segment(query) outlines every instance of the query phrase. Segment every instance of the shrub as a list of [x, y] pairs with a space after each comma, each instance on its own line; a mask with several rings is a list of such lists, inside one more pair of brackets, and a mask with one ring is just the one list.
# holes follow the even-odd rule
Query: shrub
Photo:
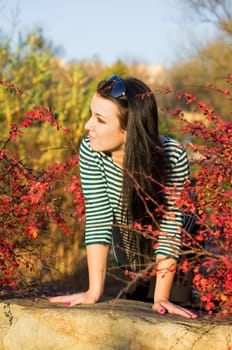
[[[39, 123], [41, 128], [43, 123], [48, 123], [59, 132], [66, 133], [70, 131], [62, 128], [57, 121], [56, 117], [51, 111], [45, 108], [39, 107], [27, 112], [20, 124], [13, 124], [10, 129], [8, 139], [2, 143], [0, 151], [0, 185], [1, 189], [0, 206], [0, 258], [1, 266], [0, 285], [16, 288], [22, 281], [22, 268], [38, 270], [39, 274], [44, 261], [39, 261], [39, 253], [42, 242], [41, 238], [48, 233], [51, 234], [55, 225], [67, 235], [72, 235], [79, 219], [83, 218], [83, 200], [80, 187], [79, 177], [73, 174], [73, 170], [77, 171], [78, 157], [75, 153], [61, 163], [55, 162], [40, 170], [36, 170], [28, 166], [24, 160], [17, 157], [17, 153], [12, 146], [19, 144], [24, 132], [25, 128], [30, 128], [34, 123]], [[18, 89], [16, 85], [5, 81], [0, 81], [3, 87], [9, 90], [10, 93], [21, 94], [25, 91]], [[72, 197], [72, 208], [69, 213], [69, 208], [62, 209], [62, 201], [68, 192]], [[76, 225], [72, 222], [77, 221]]]
[[[186, 248], [185, 254], [189, 257], [192, 252], [191, 258], [182, 260], [182, 269], [194, 268], [193, 282], [202, 304], [209, 312], [216, 310], [231, 313], [232, 309], [232, 217], [231, 213], [232, 205], [232, 188], [232, 130], [231, 115], [222, 119], [212, 107], [198, 100], [196, 96], [186, 93], [177, 93], [178, 99], [184, 99], [187, 104], [192, 104], [196, 113], [201, 114], [201, 119], [190, 122], [181, 109], [170, 112], [181, 122], [180, 132], [191, 136], [187, 147], [189, 151], [192, 172], [192, 183], [187, 184], [180, 204], [184, 210], [193, 211], [196, 207], [198, 212], [197, 219], [198, 229], [195, 235], [191, 236], [184, 232], [184, 244]], [[207, 87], [213, 90], [223, 98], [231, 100], [231, 93], [228, 87], [222, 89], [217, 86], [211, 84]], [[228, 74], [225, 83], [232, 85], [232, 75]], [[188, 191], [194, 191], [195, 196], [189, 199]]]

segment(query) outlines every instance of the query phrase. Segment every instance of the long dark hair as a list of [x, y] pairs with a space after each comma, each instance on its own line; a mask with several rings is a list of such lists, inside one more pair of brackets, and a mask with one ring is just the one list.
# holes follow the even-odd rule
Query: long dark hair
[[158, 219], [158, 215], [155, 210], [158, 206], [162, 204], [162, 197], [161, 184], [163, 184], [165, 178], [163, 149], [161, 143], [158, 130], [158, 114], [156, 101], [153, 93], [149, 87], [143, 82], [136, 78], [131, 77], [124, 79], [118, 78], [125, 84], [125, 94], [115, 98], [111, 94], [111, 90], [115, 81], [104, 81], [100, 82], [97, 89], [97, 93], [103, 97], [111, 100], [118, 105], [120, 113], [119, 118], [121, 130], [122, 129], [127, 131], [123, 164], [124, 174], [122, 191], [123, 207], [123, 217], [127, 216], [133, 221], [137, 221], [151, 213], [154, 218]]

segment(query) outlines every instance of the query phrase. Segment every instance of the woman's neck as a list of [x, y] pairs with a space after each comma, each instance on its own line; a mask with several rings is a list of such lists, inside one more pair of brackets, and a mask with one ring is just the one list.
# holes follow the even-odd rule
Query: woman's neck
[[124, 150], [116, 150], [118, 151], [113, 151], [111, 156], [113, 163], [114, 163], [120, 167], [123, 168], [123, 164]]

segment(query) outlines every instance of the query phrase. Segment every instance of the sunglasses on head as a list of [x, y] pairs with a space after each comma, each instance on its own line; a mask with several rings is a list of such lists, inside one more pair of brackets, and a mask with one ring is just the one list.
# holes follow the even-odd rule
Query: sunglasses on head
[[111, 88], [110, 95], [115, 98], [118, 98], [122, 96], [126, 95], [126, 86], [119, 76], [115, 75], [112, 76], [105, 81], [108, 82], [112, 82]]

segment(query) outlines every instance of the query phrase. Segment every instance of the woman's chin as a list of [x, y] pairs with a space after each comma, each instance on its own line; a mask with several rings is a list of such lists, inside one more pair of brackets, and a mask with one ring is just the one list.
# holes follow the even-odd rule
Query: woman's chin
[[90, 145], [93, 151], [98, 152], [104, 151], [102, 149], [95, 144], [93, 144], [95, 143], [90, 141]]

